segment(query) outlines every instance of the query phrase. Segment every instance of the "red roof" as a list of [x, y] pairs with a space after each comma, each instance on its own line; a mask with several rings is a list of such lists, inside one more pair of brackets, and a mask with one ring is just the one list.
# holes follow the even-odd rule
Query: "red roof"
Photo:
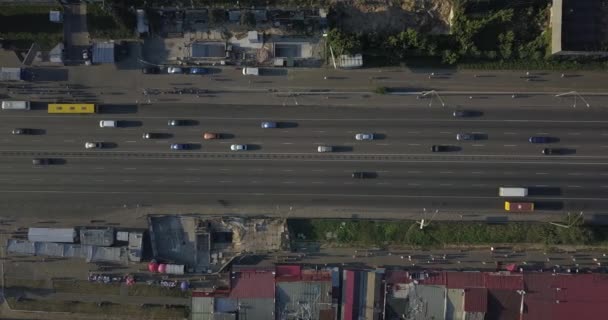
[[275, 295], [274, 273], [266, 271], [246, 271], [244, 272], [233, 272], [231, 282], [231, 290], [229, 298], [237, 299], [250, 298], [269, 298], [273, 299]]
[[576, 319], [605, 319], [605, 307], [608, 303], [608, 297], [605, 292], [608, 292], [608, 276], [604, 275], [596, 274], [550, 275], [544, 274], [531, 274], [526, 277], [527, 292], [524, 300], [526, 307], [524, 315], [524, 320], [545, 319], [565, 320]]
[[486, 313], [488, 306], [488, 290], [484, 288], [468, 288], [463, 290], [465, 291], [464, 299], [464, 312], [481, 312]]
[[506, 275], [504, 274], [484, 273], [484, 284], [486, 288], [491, 289], [517, 290], [524, 289], [524, 285], [523, 274], [517, 274]]
[[[520, 315], [521, 295], [512, 290], [489, 289], [488, 292], [488, 311], [486, 314], [486, 319], [501, 320], [515, 320], [520, 319]], [[550, 320], [554, 319], [546, 319]]]
[[298, 281], [300, 280], [301, 270], [301, 266], [297, 265], [277, 265], [276, 268], [276, 280], [277, 282], [286, 281]]
[[331, 281], [331, 272], [327, 270], [302, 270], [301, 276], [301, 280], [304, 281], [327, 281], [325, 282]]
[[447, 283], [446, 284], [447, 288], [484, 288], [484, 273], [480, 272], [446, 272]]
[[343, 273], [343, 283], [342, 310], [343, 320], [351, 320], [356, 319], [357, 312], [355, 309], [355, 290], [357, 289], [355, 283], [355, 279], [357, 276], [357, 271], [345, 270]]
[[391, 284], [403, 283], [407, 283], [411, 282], [408, 277], [408, 272], [404, 270], [387, 270], [385, 274], [386, 283]]

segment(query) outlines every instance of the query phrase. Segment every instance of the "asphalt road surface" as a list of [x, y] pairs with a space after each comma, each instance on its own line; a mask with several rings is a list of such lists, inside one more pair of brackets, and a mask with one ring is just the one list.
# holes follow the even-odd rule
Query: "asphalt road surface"
[[[3, 111], [0, 121], [0, 132], [4, 132], [0, 152], [0, 206], [7, 215], [39, 215], [43, 209], [51, 218], [127, 208], [172, 208], [176, 211], [213, 209], [229, 212], [308, 216], [311, 211], [333, 210], [359, 216], [370, 216], [379, 211], [413, 213], [440, 211], [461, 218], [506, 215], [496, 189], [501, 186], [527, 187], [539, 213], [554, 214], [575, 211], [601, 213], [608, 208], [608, 147], [605, 111], [595, 108], [581, 111], [563, 107], [547, 112], [544, 107], [519, 109], [475, 108], [479, 117], [454, 118], [449, 109], [413, 107], [406, 110], [315, 107], [296, 108], [177, 105], [138, 106], [126, 113], [111, 106], [102, 106], [97, 115], [47, 115], [44, 110], [21, 112]], [[99, 128], [99, 120], [122, 120], [125, 125], [119, 128]], [[554, 139], [549, 145], [528, 143], [529, 136], [544, 136]], [[355, 141], [354, 135], [361, 132], [375, 133], [378, 139], [371, 141]], [[564, 155], [545, 156], [540, 152], [545, 146], [566, 150]], [[190, 119], [190, 125], [171, 128], [166, 124], [169, 119]], [[10, 135], [13, 128], [35, 128], [35, 135]], [[456, 141], [456, 133], [473, 133], [480, 139], [473, 141]], [[32, 166], [32, 158], [51, 158], [54, 164], [46, 166]], [[278, 121], [280, 129], [261, 129], [260, 121]], [[430, 147], [435, 144], [448, 145], [454, 151], [433, 153]], [[203, 141], [202, 132], [222, 133], [222, 139]], [[169, 150], [170, 143], [189, 143], [191, 150]], [[84, 142], [104, 142], [107, 148], [87, 150]], [[318, 145], [334, 146], [336, 153], [317, 153]], [[230, 151], [230, 144], [248, 144], [249, 151]], [[142, 139], [144, 132], [162, 133], [162, 139]], [[370, 179], [352, 179], [352, 172], [369, 172]]]

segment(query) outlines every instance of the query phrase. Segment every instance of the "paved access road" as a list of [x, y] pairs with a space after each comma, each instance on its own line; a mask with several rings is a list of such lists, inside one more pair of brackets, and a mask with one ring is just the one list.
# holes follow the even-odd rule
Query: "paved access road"
[[[455, 119], [449, 109], [414, 107], [407, 110], [313, 107], [298, 108], [196, 105], [159, 105], [125, 109], [121, 114], [109, 106], [101, 106], [101, 114], [89, 116], [49, 116], [42, 109], [25, 112], [4, 112], [0, 122], [0, 132], [4, 132], [0, 152], [0, 208], [9, 214], [38, 216], [41, 209], [55, 218], [127, 208], [170, 208], [179, 212], [211, 210], [256, 213], [275, 213], [307, 216], [329, 210], [369, 215], [382, 211], [412, 214], [435, 210], [461, 218], [503, 215], [503, 200], [497, 197], [498, 186], [524, 186], [530, 188], [530, 199], [536, 203], [540, 213], [555, 214], [568, 211], [603, 212], [608, 206], [608, 166], [605, 112], [596, 108], [587, 109], [555, 108], [548, 114], [544, 107], [513, 110], [494, 108], [475, 108], [481, 116]], [[544, 156], [539, 151], [548, 146], [567, 149], [568, 155]], [[15, 127], [37, 128], [37, 135], [16, 136], [9, 133]], [[100, 119], [125, 121], [123, 128], [99, 128]], [[532, 144], [526, 141], [532, 135], [554, 137], [552, 144]], [[30, 161], [36, 157], [53, 158], [56, 164], [35, 168]], [[84, 142], [105, 141], [110, 148], [85, 151]], [[373, 141], [355, 141], [354, 135], [360, 132], [374, 132], [379, 138]], [[435, 143], [453, 146], [454, 152], [432, 153], [429, 147]], [[168, 148], [171, 143], [191, 143], [192, 150], [174, 152]], [[456, 141], [455, 134], [475, 133], [482, 139], [474, 141]], [[167, 127], [168, 119], [189, 119], [191, 126]], [[204, 131], [221, 133], [225, 139], [203, 141], [201, 136]], [[318, 144], [335, 146], [338, 152], [320, 154], [315, 151]], [[260, 121], [279, 121], [280, 129], [261, 129]], [[143, 132], [164, 133], [164, 139], [142, 140]], [[231, 152], [230, 144], [248, 144], [250, 151]], [[360, 171], [371, 173], [371, 179], [352, 179], [351, 174]]]

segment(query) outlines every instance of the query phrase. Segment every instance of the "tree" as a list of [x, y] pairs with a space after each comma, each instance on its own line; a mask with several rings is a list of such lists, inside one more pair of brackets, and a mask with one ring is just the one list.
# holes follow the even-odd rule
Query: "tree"
[[345, 54], [351, 54], [360, 52], [362, 46], [360, 41], [356, 35], [343, 33], [336, 29], [331, 29], [328, 34], [328, 40], [329, 44], [336, 55]]
[[455, 52], [451, 50], [444, 50], [442, 56], [442, 60], [444, 63], [451, 64], [451, 65], [456, 63], [458, 61], [459, 57], [458, 53]]
[[210, 18], [210, 22], [213, 24], [220, 24], [225, 22], [226, 20], [226, 12], [224, 9], [216, 8], [211, 10]]
[[255, 16], [252, 11], [247, 11], [243, 13], [242, 12], [240, 19], [241, 26], [242, 25], [244, 25], [249, 27], [253, 27], [256, 25], [256, 21]]

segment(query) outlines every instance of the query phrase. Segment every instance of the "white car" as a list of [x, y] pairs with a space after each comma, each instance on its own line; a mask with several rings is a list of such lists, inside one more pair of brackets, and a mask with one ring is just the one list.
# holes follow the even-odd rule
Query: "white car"
[[372, 133], [359, 133], [355, 135], [355, 139], [360, 141], [365, 140], [374, 140], [374, 134]]
[[103, 144], [102, 142], [86, 142], [85, 144], [85, 148], [88, 149], [102, 148]]
[[168, 73], [171, 74], [181, 74], [183, 73], [183, 69], [179, 67], [169, 67], [167, 70]]
[[241, 144], [232, 144], [230, 148], [233, 151], [246, 151], [247, 149], [247, 145]]
[[320, 153], [331, 152], [333, 151], [333, 147], [331, 146], [318, 146], [317, 151]]

